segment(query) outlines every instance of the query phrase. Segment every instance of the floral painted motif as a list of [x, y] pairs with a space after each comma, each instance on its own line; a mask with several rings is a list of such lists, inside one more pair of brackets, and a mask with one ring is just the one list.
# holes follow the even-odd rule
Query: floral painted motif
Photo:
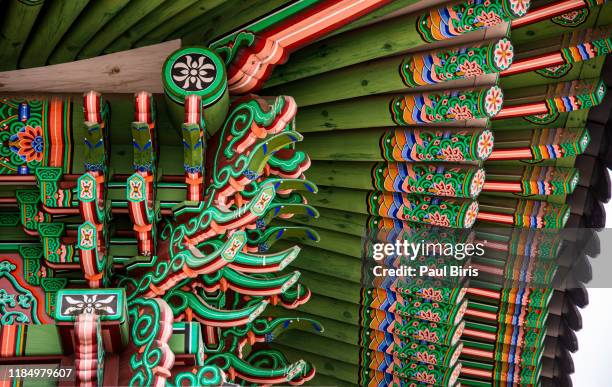
[[490, 27], [494, 26], [503, 22], [502, 18], [499, 16], [493, 11], [490, 12], [483, 12], [479, 14], [476, 18], [479, 22], [485, 26]]
[[373, 172], [372, 180], [374, 189], [390, 192], [413, 193], [419, 194], [452, 197], [472, 197], [469, 191], [469, 183], [477, 169], [472, 166], [448, 166], [440, 164], [431, 164], [381, 163], [376, 163], [372, 170]]
[[209, 57], [199, 54], [195, 54], [191, 55], [185, 55], [177, 59], [172, 68], [172, 79], [177, 85], [181, 84], [182, 89], [193, 91], [197, 91], [205, 89], [214, 81], [215, 77], [216, 68]]
[[448, 111], [448, 117], [452, 119], [453, 120], [466, 120], [473, 119], [474, 117], [473, 113], [471, 111], [467, 106], [463, 105], [456, 105], [451, 107], [450, 107]]
[[441, 94], [414, 94], [395, 97], [390, 102], [391, 119], [398, 125], [417, 125], [426, 123], [447, 122], [470, 119], [478, 119], [491, 117], [497, 114], [501, 108], [503, 101], [503, 94], [499, 87], [495, 86], [490, 88], [470, 91], [448, 92]]
[[115, 309], [112, 307], [116, 305], [117, 300], [115, 295], [108, 295], [105, 297], [94, 294], [89, 296], [85, 294], [80, 296], [66, 296], [64, 297], [67, 307], [62, 312], [63, 315], [73, 315], [85, 313], [105, 314], [109, 314], [111, 315], [116, 313]]
[[465, 160], [464, 155], [460, 150], [460, 149], [448, 146], [443, 148], [440, 151], [442, 156], [445, 161], [463, 161]]
[[416, 337], [419, 340], [430, 342], [434, 342], [435, 343], [439, 341], [438, 335], [435, 331], [431, 331], [428, 329], [418, 330]]
[[522, 16], [526, 14], [528, 9], [529, 9], [530, 1], [528, 0], [510, 0], [510, 6], [514, 14]]
[[567, 13], [551, 18], [551, 21], [556, 24], [560, 25], [564, 27], [577, 27], [585, 22], [589, 14], [589, 8], [583, 8], [577, 10], [571, 11]]
[[434, 375], [433, 374], [429, 374], [425, 372], [418, 372], [415, 374], [415, 378], [417, 381], [429, 384], [436, 384], [436, 379]]
[[477, 218], [478, 212], [478, 204], [477, 202], [473, 202], [469, 207], [466, 212], [464, 220], [464, 224], [463, 227], [465, 228], [469, 228], [473, 225]]
[[540, 69], [536, 70], [535, 72], [547, 78], [560, 78], [564, 76], [569, 73], [569, 72], [573, 67], [571, 63], [567, 63]]
[[489, 89], [486, 94], [485, 99], [485, 110], [489, 116], [494, 116], [501, 110], [503, 103], [503, 92], [499, 87], [495, 86]]
[[474, 175], [471, 182], [470, 187], [470, 193], [472, 197], [477, 197], [480, 193], [484, 185], [485, 181], [485, 170], [483, 169], [478, 169], [476, 173]]
[[489, 156], [492, 149], [479, 149], [478, 143], [483, 135], [490, 135], [490, 130], [462, 130], [464, 131], [435, 129], [424, 130], [420, 129], [411, 130], [405, 129], [393, 129], [385, 132], [380, 141], [384, 158], [389, 161], [444, 161], [483, 160]]
[[475, 202], [468, 200], [451, 199], [427, 196], [409, 195], [397, 193], [386, 193], [374, 191], [368, 196], [368, 210], [370, 214], [406, 221], [446, 227], [463, 228], [466, 212]]
[[20, 129], [17, 133], [10, 137], [10, 149], [15, 153], [19, 155], [24, 162], [42, 162], [44, 151], [44, 139], [42, 129], [39, 125], [34, 127], [27, 125]]
[[144, 198], [144, 190], [145, 188], [141, 179], [131, 179], [129, 182], [130, 186], [129, 195], [129, 199], [132, 201], [138, 202], [143, 200]]
[[480, 65], [475, 61], [467, 61], [457, 66], [461, 73], [462, 73], [467, 77], [473, 77], [485, 74], [485, 73]]
[[509, 68], [513, 61], [514, 55], [513, 47], [510, 41], [504, 38], [499, 40], [495, 45], [494, 52], [494, 63], [500, 70], [504, 70]]
[[410, 87], [414, 87], [439, 83], [451, 80], [477, 76], [485, 74], [496, 73], [509, 67], [513, 57], [513, 49], [510, 41], [504, 38], [488, 44], [481, 44], [466, 48], [454, 48], [408, 56], [400, 65], [399, 72], [404, 83]]
[[529, 0], [506, 0], [502, 1], [480, 0], [469, 0], [458, 4], [448, 6], [433, 10], [421, 16], [417, 22], [417, 26], [419, 33], [424, 41], [431, 42], [448, 39], [469, 32], [492, 26], [523, 16], [526, 12], [529, 5]]
[[95, 231], [96, 230], [92, 227], [81, 227], [80, 230], [80, 234], [79, 239], [81, 248], [90, 249], [94, 247]]
[[83, 200], [93, 200], [94, 180], [92, 179], [81, 179], [80, 184], [80, 199]]
[[489, 130], [485, 130], [478, 139], [478, 154], [485, 158], [489, 156], [493, 150], [494, 146], [494, 141], [492, 132]]

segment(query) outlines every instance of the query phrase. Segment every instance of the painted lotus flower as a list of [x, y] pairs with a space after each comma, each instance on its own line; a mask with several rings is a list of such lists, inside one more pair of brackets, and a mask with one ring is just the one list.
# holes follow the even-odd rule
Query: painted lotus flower
[[430, 189], [430, 190], [434, 195], [441, 196], [453, 197], [456, 196], [456, 192], [454, 187], [450, 183], [446, 183], [443, 181], [441, 181], [437, 183], [434, 183]]
[[436, 313], [429, 310], [427, 311], [421, 311], [420, 316], [420, 318], [424, 319], [429, 321], [440, 322], [440, 315], [437, 313]]
[[510, 41], [506, 39], [502, 39], [495, 45], [494, 54], [494, 58], [496, 66], [501, 70], [507, 69], [511, 64], [513, 60], [514, 55], [513, 51], [513, 47]]
[[478, 211], [478, 206], [477, 202], [473, 202], [469, 207], [466, 213], [465, 217], [464, 226], [467, 228], [471, 227], [475, 221], [477, 217]]
[[27, 125], [23, 127], [16, 133], [10, 137], [10, 149], [15, 153], [20, 156], [22, 160], [28, 163], [34, 161], [41, 162], [43, 158], [44, 146], [44, 140], [41, 126], [34, 127]]
[[417, 372], [415, 375], [415, 379], [421, 382], [427, 383], [430, 384], [435, 384], [436, 382], [435, 376], [433, 374], [429, 374], [423, 371], [424, 372]]
[[442, 299], [442, 295], [441, 291], [433, 288], [423, 288], [419, 293], [421, 297], [428, 299], [437, 301], [441, 301]]
[[440, 150], [441, 155], [440, 159], [448, 161], [461, 161], [465, 160], [463, 153], [459, 148], [452, 148], [449, 146], [445, 147]]
[[471, 119], [475, 118], [471, 110], [467, 106], [463, 105], [456, 105], [449, 108], [447, 115], [447, 117], [452, 119], [455, 120], [463, 120]]
[[437, 360], [435, 356], [426, 352], [417, 352], [416, 357], [417, 361], [418, 361], [430, 364], [437, 364]]
[[485, 182], [485, 173], [484, 169], [478, 169], [474, 176], [470, 185], [470, 195], [473, 197], [477, 196], [481, 191]]
[[434, 213], [430, 215], [428, 219], [426, 219], [427, 222], [436, 225], [445, 227], [449, 227], [450, 225], [450, 221], [447, 215], [443, 215], [438, 212], [434, 212]]
[[529, 7], [529, 0], [510, 0], [510, 5], [511, 9], [516, 16], [522, 16], [526, 14]]
[[430, 329], [426, 329], [418, 331], [416, 336], [418, 340], [426, 341], [429, 342], [433, 342], [435, 343], [439, 341], [439, 339], [437, 333], [429, 330]]
[[481, 75], [485, 74], [481, 66], [475, 61], [465, 61], [458, 66], [458, 70], [462, 72], [463, 73], [465, 77], [472, 77]]
[[503, 94], [500, 88], [496, 86], [489, 88], [486, 94], [485, 101], [485, 107], [486, 113], [490, 116], [494, 116], [501, 110], [503, 103]]
[[488, 157], [491, 153], [493, 149], [494, 145], [494, 140], [493, 135], [491, 131], [486, 130], [482, 134], [478, 139], [478, 143], [477, 154], [483, 158]]
[[477, 20], [485, 26], [488, 27], [494, 26], [501, 23], [502, 19], [493, 11], [488, 12], [484, 11], [483, 10], [476, 18]]

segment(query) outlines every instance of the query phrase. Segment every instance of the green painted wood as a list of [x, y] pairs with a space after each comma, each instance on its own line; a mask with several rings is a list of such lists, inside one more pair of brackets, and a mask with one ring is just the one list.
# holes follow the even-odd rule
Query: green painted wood
[[368, 213], [367, 204], [367, 196], [370, 191], [361, 190], [343, 189], [331, 187], [319, 187], [319, 190], [317, 194], [305, 194], [309, 204], [318, 207], [330, 208], [340, 210], [351, 212], [366, 214]]
[[[303, 140], [299, 145], [299, 149], [307, 153], [312, 160], [343, 160], [366, 161], [382, 161], [383, 159], [379, 142], [386, 129], [377, 128], [369, 129], [356, 130], [348, 132], [306, 133]], [[296, 129], [301, 132], [302, 123], [297, 121]]]
[[571, 70], [563, 76], [559, 78], [554, 78], [546, 77], [535, 71], [519, 74], [501, 78], [498, 85], [505, 91], [508, 91], [514, 88], [518, 88], [533, 85], [539, 85], [556, 83], [562, 81], [569, 81], [578, 79], [581, 69], [585, 62], [573, 63]]
[[89, 5], [79, 16], [55, 48], [49, 59], [49, 64], [55, 64], [73, 61], [88, 41], [110, 21], [128, 4], [129, 0], [105, 0], [103, 1], [92, 1]]
[[278, 344], [272, 344], [272, 348], [279, 349], [286, 357], [292, 361], [296, 361], [302, 359], [311, 363], [316, 367], [318, 375], [319, 374], [339, 379], [344, 383], [354, 384], [358, 384], [358, 368], [354, 365], [337, 361], [333, 359], [303, 351], [294, 349]]
[[365, 225], [368, 219], [368, 215], [348, 212], [334, 209], [322, 208], [318, 208], [320, 216], [316, 218], [296, 215], [291, 218], [287, 219], [287, 221], [295, 224], [301, 224], [316, 228], [317, 230], [320, 228], [344, 233], [360, 237], [364, 235], [366, 231]]
[[353, 387], [357, 385], [343, 381], [331, 376], [324, 375], [320, 373], [316, 373], [313, 379], [304, 383], [304, 386], [326, 386], [349, 387]]
[[184, 10], [192, 7], [197, 0], [174, 0], [162, 4], [147, 15], [148, 16], [136, 24], [116, 39], [104, 51], [105, 54], [126, 50], [134, 47], [135, 43], [147, 34], [161, 26], [165, 25], [167, 21], [171, 20], [175, 15]]
[[[302, 244], [299, 258], [290, 263], [292, 267], [301, 271], [302, 269], [311, 271], [330, 276], [339, 275], [349, 281], [359, 283], [361, 276], [360, 270], [355, 270], [355, 264], [359, 264], [360, 261], [350, 256]], [[287, 248], [293, 246], [293, 244], [285, 242], [277, 242], [274, 249]]]
[[291, 348], [315, 354], [325, 354], [325, 356], [343, 362], [355, 365], [359, 365], [359, 355], [360, 347], [353, 345], [336, 341], [313, 333], [309, 333], [296, 330], [292, 330], [285, 333], [276, 339], [274, 342], [285, 346]]
[[342, 27], [331, 32], [328, 36], [332, 36], [356, 29], [375, 22], [386, 16], [398, 11], [400, 11], [404, 8], [416, 3], [420, 0], [392, 0], [389, 4], [385, 5]]
[[188, 25], [183, 26], [169, 35], [169, 39], [181, 38], [185, 45], [203, 44], [208, 46], [214, 40], [246, 24], [249, 24], [260, 17], [273, 11], [289, 3], [289, 0], [252, 0], [248, 1], [238, 0], [230, 0], [208, 12]]
[[26, 68], [44, 66], [52, 51], [59, 41], [89, 2], [89, 0], [72, 0], [70, 1], [55, 1], [50, 3], [41, 18], [37, 19], [37, 24], [32, 30], [28, 43], [24, 48], [19, 64], [20, 68]]
[[[551, 19], [545, 20], [518, 28], [512, 30], [512, 42], [519, 46], [524, 43], [532, 42], [538, 40], [544, 40], [561, 34], [565, 32], [575, 31], [577, 27], [565, 27], [553, 22]], [[590, 28], [597, 24], [602, 25], [610, 24], [611, 13], [612, 9], [612, 4], [608, 2], [602, 6], [594, 7], [590, 7], [588, 16], [586, 20], [578, 26], [579, 29]], [[532, 5], [531, 9], [535, 9], [537, 5]]]
[[407, 87], [404, 83], [399, 73], [398, 68], [403, 59], [403, 56], [382, 59], [344, 68], [291, 82], [264, 89], [263, 93], [274, 95], [281, 93], [292, 96], [300, 107], [321, 103], [380, 93], [397, 91]]
[[[388, 165], [399, 166], [404, 163], [382, 163], [360, 162], [328, 161], [314, 161], [308, 171], [308, 179], [318, 185], [349, 188], [356, 189], [364, 189], [375, 190], [380, 189], [389, 191], [388, 186], [377, 188], [374, 181], [376, 174], [385, 170]], [[476, 169], [467, 165], [453, 164], [446, 164], [447, 168], [459, 168], [465, 172]], [[445, 172], [438, 172], [441, 175]], [[436, 164], [426, 164], [431, 166]], [[416, 164], [417, 166], [423, 164]]]
[[[317, 242], [307, 239], [300, 241], [301, 245], [306, 245], [325, 250], [342, 254], [360, 259], [362, 255], [361, 250], [361, 238], [354, 235], [329, 230], [321, 229], [317, 227], [312, 228], [317, 232], [321, 232], [321, 240]], [[284, 225], [291, 225], [287, 223], [280, 223]]]
[[321, 296], [315, 293], [307, 303], [302, 305], [299, 310], [316, 316], [320, 316], [342, 322], [351, 325], [358, 326], [359, 322], [359, 312], [356, 308], [355, 304], [333, 298]]
[[396, 125], [392, 118], [388, 107], [393, 97], [385, 95], [375, 95], [351, 100], [333, 102], [325, 104], [309, 106], [299, 109], [295, 119], [298, 124], [297, 130], [302, 133], [345, 129], [366, 128], [392, 126]]
[[43, 6], [44, 0], [35, 2], [30, 5], [18, 0], [11, 0], [2, 5], [5, 14], [0, 15], [1, 19], [0, 26], [0, 71], [13, 70], [17, 68], [19, 57], [30, 33], [35, 24], [38, 15]]
[[64, 355], [59, 331], [56, 325], [49, 324], [35, 325], [26, 325], [27, 331], [27, 340], [25, 340], [25, 356], [43, 356]]
[[207, 13], [213, 12], [214, 8], [220, 6], [228, 0], [198, 0], [196, 3], [181, 11], [168, 20], [166, 20], [163, 24], [159, 25], [140, 38], [135, 44], [135, 47], [140, 47], [155, 44], [170, 39], [169, 37], [173, 32], [198, 21], [200, 17], [205, 17]]
[[78, 59], [84, 59], [100, 55], [115, 39], [142, 20], [156, 8], [167, 0], [132, 0], [107, 23], [104, 26], [82, 49], [77, 56]]
[[[359, 341], [359, 330], [354, 326], [330, 319], [305, 313], [301, 310], [287, 309], [275, 307], [269, 307], [265, 309], [265, 314], [270, 316], [277, 317], [308, 318], [318, 321], [323, 327], [324, 331], [318, 334], [323, 337], [344, 343], [358, 345]], [[306, 331], [307, 328], [300, 327], [299, 329]]]
[[[447, 63], [453, 63], [458, 69], [467, 63], [472, 66], [477, 66], [483, 74], [499, 73], [500, 68], [496, 62], [496, 48], [499, 40], [492, 41], [465, 43], [453, 47], [428, 51], [409, 55], [401, 55], [378, 59], [326, 72], [264, 89], [262, 93], [273, 95], [280, 94], [291, 95], [301, 107], [376, 94], [404, 91], [412, 92], [422, 90], [431, 90], [432, 84], [427, 83], [424, 72], [428, 71], [432, 77], [438, 77], [437, 84], [446, 81], [454, 81], [473, 77], [458, 70], [451, 70], [442, 64]], [[472, 48], [472, 55], [468, 56], [462, 51], [467, 48]]]
[[354, 31], [349, 31], [343, 34], [337, 35], [313, 44], [293, 54], [287, 64], [277, 67], [271, 77], [266, 83], [266, 88], [284, 83], [370, 60], [399, 53], [399, 52], [417, 48], [425, 44], [416, 29], [418, 15], [411, 14], [395, 18]]
[[[323, 296], [330, 297], [355, 304], [360, 304], [360, 299], [361, 287], [360, 283], [350, 282], [343, 279], [340, 274], [333, 276], [328, 276], [304, 270], [300, 270], [301, 275], [300, 282], [304, 284], [315, 293]], [[360, 265], [357, 260], [354, 270], [360, 270]]]

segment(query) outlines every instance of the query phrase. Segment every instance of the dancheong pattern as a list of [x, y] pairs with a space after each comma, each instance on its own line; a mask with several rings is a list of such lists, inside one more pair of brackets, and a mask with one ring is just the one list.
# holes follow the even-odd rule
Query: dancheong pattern
[[[572, 331], [580, 323], [578, 309], [586, 298], [582, 285], [590, 275], [587, 255], [566, 259], [586, 239], [588, 257], [598, 248], [595, 231], [556, 233], [567, 225], [602, 226], [602, 203], [609, 195], [606, 171], [609, 118], [604, 107], [588, 112], [604, 101], [606, 87], [597, 74], [609, 70], [610, 28], [602, 25], [611, 8], [601, 0], [546, 0], [531, 5], [529, 0], [467, 0], [435, 2], [373, 0], [225, 1], [211, 8], [186, 0], [157, 7], [150, 2], [78, 2], [72, 7], [24, 0], [2, 2], [0, 53], [1, 84], [0, 109], [0, 357], [4, 365], [57, 363], [74, 368], [76, 386], [356, 385], [377, 387], [537, 385], [569, 384], [569, 353], [576, 349]], [[441, 246], [427, 252], [379, 254], [384, 243]], [[472, 244], [482, 246], [483, 256], [453, 249]], [[401, 275], [412, 265], [429, 273], [424, 276]], [[553, 281], [567, 273], [573, 292]], [[35, 82], [40, 95], [18, 88]], [[446, 269], [458, 270], [460, 275], [448, 277]]]
[[418, 30], [423, 40], [430, 42], [447, 39], [479, 29], [493, 26], [509, 20], [517, 18], [525, 15], [529, 7], [529, 0], [504, 0], [500, 1], [482, 0], [470, 0], [465, 2], [431, 11], [420, 17], [417, 23]]
[[503, 103], [503, 93], [499, 87], [495, 86], [490, 88], [478, 91], [458, 92], [453, 92], [442, 94], [422, 94], [399, 96], [391, 100], [390, 109], [393, 121], [399, 125], [415, 125], [429, 123], [457, 121], [486, 118], [494, 116], [501, 110]]
[[439, 83], [456, 79], [478, 76], [491, 73], [496, 73], [506, 69], [511, 65], [514, 54], [511, 42], [505, 38], [491, 43], [472, 47], [440, 51], [407, 57], [400, 65], [400, 75], [407, 86], [413, 87]]

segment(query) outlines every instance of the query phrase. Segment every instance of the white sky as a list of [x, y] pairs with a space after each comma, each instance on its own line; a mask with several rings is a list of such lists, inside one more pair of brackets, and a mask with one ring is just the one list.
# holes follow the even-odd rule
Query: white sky
[[[572, 376], [574, 387], [608, 387], [612, 385], [612, 289], [593, 288], [588, 290], [589, 296], [589, 304], [581, 312], [583, 320], [583, 329], [577, 332], [579, 350], [573, 356], [575, 367], [575, 374]], [[601, 255], [591, 261], [594, 276], [598, 274], [597, 267], [598, 261], [612, 259], [612, 240], [601, 240]], [[606, 212], [606, 228], [612, 228], [612, 200], [605, 204]], [[604, 233], [600, 233], [600, 239]]]

